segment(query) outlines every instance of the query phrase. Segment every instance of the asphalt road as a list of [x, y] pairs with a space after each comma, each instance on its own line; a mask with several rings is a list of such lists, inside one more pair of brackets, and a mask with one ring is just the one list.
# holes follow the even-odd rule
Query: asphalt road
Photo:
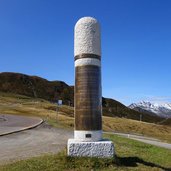
[[0, 114], [0, 135], [2, 135], [17, 131], [29, 128], [29, 127], [33, 127], [42, 122], [42, 119], [37, 117], [30, 117], [14, 115], [4, 114]]
[[45, 123], [44, 123], [36, 128], [4, 136], [0, 136], [0, 164], [3, 164], [15, 161], [22, 159], [25, 159], [30, 157], [42, 155], [43, 154], [56, 153], [60, 151], [66, 147], [67, 142], [68, 138], [72, 138], [74, 134], [70, 131], [62, 129], [53, 128]]

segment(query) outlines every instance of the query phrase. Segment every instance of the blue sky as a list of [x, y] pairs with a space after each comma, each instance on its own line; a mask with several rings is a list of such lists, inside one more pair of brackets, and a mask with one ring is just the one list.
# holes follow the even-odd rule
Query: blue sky
[[102, 35], [102, 76], [103, 96], [113, 98], [127, 105], [133, 102], [137, 102], [142, 100], [155, 101], [164, 101], [171, 102], [171, 0], [76, 0], [0, 0], [0, 72], [16, 72], [43, 77], [49, 80], [62, 80], [70, 85], [74, 85], [74, 67], [73, 42], [74, 26], [78, 19], [84, 16], [91, 16], [97, 18], [101, 25]]

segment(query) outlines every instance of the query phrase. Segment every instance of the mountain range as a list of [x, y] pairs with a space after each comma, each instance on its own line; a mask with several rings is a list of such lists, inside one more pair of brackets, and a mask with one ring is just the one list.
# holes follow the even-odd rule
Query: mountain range
[[[0, 74], [0, 92], [4, 92], [18, 94], [36, 98], [41, 98], [49, 101], [53, 103], [55, 102], [56, 103], [59, 99], [63, 101], [63, 104], [67, 105], [74, 106], [74, 86], [70, 86], [65, 83], [66, 82], [60, 81], [49, 81], [43, 78], [36, 76], [30, 76], [25, 74], [8, 72], [3, 72], [1, 73]], [[116, 100], [109, 98], [104, 98], [103, 96], [102, 101], [103, 111], [103, 115], [113, 117], [122, 117], [136, 120], [140, 120], [140, 116], [142, 119], [142, 121], [149, 122], [157, 123], [162, 121], [164, 119], [161, 117], [156, 115], [152, 115], [151, 113], [141, 111], [137, 111], [127, 107], [121, 103]]]
[[152, 103], [148, 101], [142, 101], [138, 103], [133, 103], [128, 107], [137, 111], [144, 112], [148, 113], [152, 115], [155, 115], [166, 118], [171, 118], [171, 103], [160, 103], [162, 104], [156, 103]]

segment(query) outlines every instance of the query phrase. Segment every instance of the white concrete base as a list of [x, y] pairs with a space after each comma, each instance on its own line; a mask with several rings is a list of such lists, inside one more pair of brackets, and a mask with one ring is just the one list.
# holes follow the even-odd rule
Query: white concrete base
[[77, 157], [91, 157], [106, 158], [110, 158], [114, 157], [114, 145], [112, 141], [104, 140], [93, 142], [81, 142], [74, 139], [69, 139], [68, 141], [68, 145], [67, 149], [68, 151], [68, 156]]

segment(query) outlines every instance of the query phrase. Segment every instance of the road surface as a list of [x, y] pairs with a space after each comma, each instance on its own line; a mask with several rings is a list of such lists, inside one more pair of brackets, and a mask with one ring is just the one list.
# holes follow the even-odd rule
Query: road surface
[[72, 138], [74, 134], [70, 131], [62, 129], [53, 128], [45, 123], [43, 123], [43, 124], [33, 129], [28, 130], [0, 137], [0, 164], [3, 164], [15, 161], [22, 159], [25, 159], [30, 157], [42, 155], [43, 154], [56, 153], [60, 151], [66, 147], [67, 142], [68, 138]]
[[17, 115], [1, 114], [0, 115], [0, 136], [5, 135], [10, 133], [15, 132], [22, 130], [23, 130], [34, 127], [42, 123], [43, 120], [41, 118], [35, 117], [29, 117]]

